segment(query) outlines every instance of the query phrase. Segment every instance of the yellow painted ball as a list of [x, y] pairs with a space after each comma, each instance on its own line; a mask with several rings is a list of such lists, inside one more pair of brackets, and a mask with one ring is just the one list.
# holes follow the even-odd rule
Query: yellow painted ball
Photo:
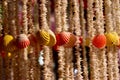
[[119, 45], [119, 37], [117, 33], [115, 32], [109, 32], [105, 34], [107, 41], [107, 46], [118, 45]]

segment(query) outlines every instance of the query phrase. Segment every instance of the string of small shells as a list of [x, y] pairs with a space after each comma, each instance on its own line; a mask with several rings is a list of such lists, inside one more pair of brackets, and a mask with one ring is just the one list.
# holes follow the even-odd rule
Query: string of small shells
[[[12, 35], [15, 39], [16, 37], [16, 18], [15, 20], [16, 16], [16, 1], [12, 0], [10, 1], [8, 7], [9, 5], [8, 9], [9, 7], [9, 25], [10, 35]], [[7, 55], [8, 57], [6, 58], [10, 59], [11, 64], [11, 66], [9, 62], [9, 68], [10, 66], [11, 70], [10, 74], [13, 72], [13, 75], [10, 75], [11, 77], [11, 79], [18, 79], [18, 73], [19, 75], [18, 70], [18, 65], [15, 64], [18, 64], [17, 61], [16, 57], [18, 57], [18, 55], [16, 51], [12, 51], [12, 52], [9, 53], [8, 51]], [[12, 54], [10, 57], [9, 54]]]
[[[51, 80], [55, 80], [55, 76], [54, 69], [55, 65], [53, 59], [53, 54], [52, 47], [48, 47], [50, 48], [50, 56], [49, 54], [50, 60], [49, 65], [52, 65], [49, 67], [50, 71], [49, 69], [50, 72], [49, 73], [51, 77]], [[49, 0], [47, 0], [47, 5], [46, 3], [47, 11], [47, 22], [50, 30], [52, 28], [51, 25], [51, 17], [53, 14], [51, 11], [51, 1]]]
[[60, 13], [61, 9], [61, 0], [56, 0], [55, 3], [55, 15], [56, 27], [56, 33], [58, 33], [62, 31], [61, 22], [61, 11]]
[[[67, 20], [67, 9], [68, 1], [66, 0], [61, 0], [61, 21], [62, 31], [68, 31]], [[70, 63], [69, 60], [69, 59], [71, 55], [70, 54], [70, 49], [66, 48], [64, 49], [65, 53], [64, 55], [65, 57], [65, 78], [63, 79], [70, 80], [71, 79], [70, 74], [70, 70], [69, 72], [70, 66], [71, 61]]]
[[[73, 60], [73, 48], [70, 48], [69, 50], [69, 54], [68, 61], [69, 59], [68, 63], [69, 61], [69, 66], [68, 66], [70, 71], [69, 72], [70, 80], [74, 80], [74, 69], [73, 65], [74, 67]], [[71, 0], [68, 1], [69, 6], [68, 10], [69, 8], [69, 25], [68, 32], [69, 30], [72, 34], [74, 31], [74, 27], [71, 25], [73, 25], [72, 22], [73, 24], [72, 19], [73, 15], [72, 14], [73, 9]]]
[[[36, 65], [35, 64], [36, 68], [35, 68], [35, 72], [36, 72], [35, 75], [37, 80], [41, 80], [41, 77], [42, 75], [41, 75], [42, 73], [41, 73], [41, 66], [39, 65], [39, 63], [38, 63], [38, 58], [40, 57], [38, 56], [40, 51], [39, 49], [40, 49], [40, 47], [39, 44], [36, 44], [36, 46], [35, 46], [35, 53], [37, 55], [35, 59], [36, 59]], [[33, 10], [34, 10], [34, 15], [33, 15], [33, 18], [34, 18], [34, 27], [36, 27], [34, 29], [36, 33], [39, 30], [39, 4], [37, 0], [35, 2]], [[37, 54], [38, 54], [38, 55]]]
[[[113, 21], [114, 31], [116, 31], [119, 35], [119, 24], [118, 26], [119, 20], [118, 22], [119, 18], [117, 17], [120, 17], [120, 16], [116, 16], [118, 15], [120, 10], [119, 11], [119, 7], [120, 3], [119, 4], [120, 1], [118, 0], [112, 0], [112, 17]], [[118, 63], [119, 65], [118, 60], [118, 49], [115, 45], [113, 48], [113, 65], [114, 63], [113, 68], [113, 74], [114, 80], [118, 80], [119, 78], [119, 72]], [[117, 20], [116, 21], [116, 19], [117, 19]], [[117, 27], [118, 27], [118, 28], [117, 29]]]
[[87, 20], [88, 32], [88, 36], [90, 40], [90, 45], [89, 43], [90, 50], [89, 54], [90, 58], [90, 80], [97, 80], [98, 78], [98, 74], [97, 71], [98, 73], [97, 60], [96, 51], [94, 47], [92, 46], [92, 42], [91, 42], [94, 35], [95, 35], [95, 31], [93, 23], [94, 23], [93, 18], [94, 16], [93, 11], [94, 13], [93, 8], [93, 4], [94, 0], [88, 0], [87, 3], [87, 7], [88, 5], [87, 10]]
[[[63, 46], [60, 46], [58, 50], [58, 80], [64, 80], [65, 74], [65, 70], [64, 72], [65, 68], [65, 61], [64, 54], [65, 54]], [[62, 31], [61, 18], [61, 0], [56, 0], [55, 3], [55, 14], [56, 28], [56, 33], [60, 33]]]
[[[104, 34], [104, 25], [103, 12], [103, 1], [101, 0], [95, 0], [95, 8], [96, 6], [95, 10], [96, 14], [96, 19], [95, 26], [97, 34]], [[99, 79], [102, 80], [107, 80], [107, 68], [106, 57], [106, 53], [105, 55], [106, 49], [105, 48], [97, 50], [97, 54], [99, 62], [98, 60], [99, 73], [98, 71], [99, 75]]]
[[[12, 53], [13, 55], [11, 57], [12, 57], [12, 62], [13, 62], [12, 67], [13, 67], [13, 77], [15, 80], [18, 80], [19, 79], [19, 55], [17, 50], [13, 51], [13, 53]], [[13, 12], [14, 16], [13, 16], [13, 27], [16, 27], [16, 31], [14, 31], [13, 35], [15, 38], [16, 36], [20, 32], [18, 31], [19, 29], [18, 28], [19, 26], [18, 26], [18, 22], [19, 20], [18, 20], [18, 0], [11, 0], [15, 2], [12, 2], [13, 3], [12, 6], [14, 6], [14, 8], [12, 12]], [[16, 21], [14, 22], [14, 21]], [[11, 31], [11, 32], [13, 32]], [[18, 30], [17, 29], [18, 29]]]
[[[2, 23], [2, 13], [3, 7], [2, 9], [3, 5], [2, 7], [2, 1], [0, 1], [0, 37], [2, 34], [2, 26], [3, 28]], [[3, 60], [1, 56], [0, 58], [0, 79], [2, 80], [3, 76]]]
[[[106, 27], [106, 31], [109, 32], [113, 31], [112, 19], [111, 8], [111, 1], [109, 0], [104, 0], [105, 12], [105, 19]], [[108, 78], [109, 80], [113, 80], [114, 79], [113, 76], [113, 64], [114, 66], [112, 58], [113, 56], [113, 48], [109, 47], [107, 47], [107, 54], [108, 60], [107, 61], [108, 65], [107, 69], [108, 67], [107, 72], [108, 70], [107, 74], [108, 72]]]
[[[73, 16], [72, 17], [73, 23], [72, 27], [74, 27], [75, 35], [78, 37], [82, 36], [81, 35], [81, 29], [80, 31], [81, 28], [79, 16], [79, 7], [78, 0], [71, 0], [71, 4], [73, 5], [73, 14], [72, 12]], [[82, 80], [83, 79], [81, 67], [81, 59], [80, 55], [81, 57], [80, 48], [80, 44], [76, 44], [75, 49], [76, 64], [75, 62], [76, 67], [75, 70], [76, 68], [77, 72], [75, 76], [78, 80]]]
[[[2, 34], [2, 1], [0, 1], [0, 37]], [[2, 65], [3, 67], [2, 61], [2, 57], [0, 57], [0, 79], [2, 80], [3, 76], [2, 78], [2, 71], [3, 73], [2, 69], [3, 71]]]
[[86, 25], [86, 21], [84, 15], [84, 4], [83, 0], [81, 0], [80, 3], [80, 14], [81, 12], [80, 17], [81, 27], [82, 33], [81, 31], [82, 35], [83, 40], [82, 38], [83, 41], [82, 42], [83, 56], [83, 76], [85, 80], [88, 80], [88, 65], [86, 55], [86, 50], [85, 45], [86, 39], [85, 41], [86, 37], [86, 33], [85, 29]]
[[115, 26], [116, 30], [119, 30], [117, 32], [120, 37], [120, 31], [119, 33], [120, 27], [120, 13], [119, 15], [120, 11], [120, 4], [119, 6], [120, 2], [119, 0], [111, 0], [114, 1], [115, 8], [114, 6], [113, 10], [115, 10], [115, 17], [114, 22], [116, 22], [116, 28]]
[[3, 23], [2, 18], [2, 1], [0, 1], [0, 37], [2, 34], [2, 28], [3, 30], [2, 26], [3, 28], [2, 23]]
[[[33, 79], [37, 80], [36, 71], [36, 57], [35, 50], [35, 46], [29, 46], [28, 55], [29, 53], [28, 67], [29, 65], [29, 79], [31, 80], [35, 80]], [[28, 0], [27, 6], [28, 4], [27, 8], [28, 6], [27, 11], [28, 9], [27, 13], [28, 12], [27, 16], [28, 14], [27, 18], [28, 16], [28, 29], [29, 27], [28, 31], [30, 34], [30, 36], [35, 34], [33, 34], [34, 32], [34, 27], [33, 20], [32, 16], [33, 18], [32, 12], [33, 14], [33, 9], [34, 5], [33, 7], [32, 2], [31, 0]]]
[[[2, 1], [3, 11], [3, 32], [4, 34], [8, 33], [8, 14], [7, 10], [8, 12], [7, 4], [8, 6], [7, 0], [3, 0], [5, 1]], [[5, 24], [5, 22], [6, 22], [6, 23]]]
[[[28, 67], [28, 51], [27, 51], [27, 47], [23, 49], [21, 49], [19, 50], [19, 76], [21, 79], [29, 80], [29, 67]], [[22, 25], [20, 25], [20, 28], [22, 26], [22, 29], [21, 29], [23, 33], [27, 35], [28, 34], [28, 27], [27, 26], [28, 26], [28, 18], [27, 18], [27, 2], [28, 2], [28, 0], [22, 0], [22, 14], [23, 16], [22, 16], [23, 22]], [[23, 26], [22, 25], [23, 25]]]
[[[50, 58], [50, 48], [47, 46], [43, 46], [43, 51], [44, 55], [43, 53], [44, 60], [43, 71], [43, 76], [44, 80], [51, 80], [50, 68], [47, 66], [49, 66]], [[48, 30], [49, 29], [47, 21], [47, 16], [46, 18], [47, 14], [46, 1], [47, 0], [41, 0], [40, 2], [42, 3], [40, 4], [39, 5], [41, 13], [40, 15], [41, 21], [41, 29]]]
[[[8, 28], [8, 1], [6, 0], [4, 0], [2, 4], [3, 8], [3, 32], [4, 36], [6, 33], [7, 35], [9, 31]], [[9, 63], [10, 62], [7, 56], [5, 56], [3, 60], [4, 71], [6, 72], [4, 72], [5, 74], [4, 73], [5, 77], [3, 77], [7, 80], [11, 78], [10, 72]]]

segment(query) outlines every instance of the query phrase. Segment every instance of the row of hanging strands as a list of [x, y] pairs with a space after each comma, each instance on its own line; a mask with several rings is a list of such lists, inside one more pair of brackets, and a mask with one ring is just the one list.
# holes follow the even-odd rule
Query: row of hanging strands
[[120, 35], [119, 31], [120, 27], [120, 14], [119, 16], [120, 8], [119, 10], [120, 4], [119, 0], [0, 0], [0, 80], [109, 80], [119, 80], [118, 55], [118, 51], [120, 47], [119, 37]]

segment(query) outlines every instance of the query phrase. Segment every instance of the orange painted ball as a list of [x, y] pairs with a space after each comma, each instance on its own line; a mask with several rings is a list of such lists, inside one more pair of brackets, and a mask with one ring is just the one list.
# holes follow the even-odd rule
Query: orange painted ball
[[94, 37], [92, 41], [92, 44], [96, 47], [100, 49], [104, 48], [106, 45], [106, 36], [104, 34], [100, 34], [95, 36]]

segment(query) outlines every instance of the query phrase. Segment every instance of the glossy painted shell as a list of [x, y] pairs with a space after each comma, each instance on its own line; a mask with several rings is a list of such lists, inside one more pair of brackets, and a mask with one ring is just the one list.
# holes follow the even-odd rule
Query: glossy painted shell
[[44, 30], [39, 30], [37, 33], [37, 35], [38, 41], [40, 45], [48, 45], [48, 44], [50, 40], [50, 36], [48, 32]]
[[59, 46], [64, 45], [69, 42], [70, 36], [70, 32], [62, 32], [58, 34], [56, 34], [57, 43], [55, 43]]
[[56, 38], [54, 33], [50, 30], [48, 30], [48, 32], [50, 36], [50, 40], [48, 44], [46, 45], [49, 46], [54, 46], [56, 43]]
[[3, 38], [3, 45], [6, 46], [14, 39], [12, 35], [5, 35]]
[[17, 42], [16, 40], [18, 48], [23, 49], [21, 48], [25, 48], [30, 45], [30, 42], [28, 38], [25, 34], [20, 34], [17, 38]]
[[119, 45], [119, 37], [117, 33], [115, 32], [110, 32], [105, 34], [107, 41], [107, 46], [118, 45]]
[[92, 44], [96, 47], [100, 49], [104, 48], [106, 45], [106, 36], [104, 34], [100, 34], [95, 36], [94, 37], [92, 41]]
[[75, 35], [71, 33], [70, 35], [70, 39], [69, 40], [64, 46], [64, 47], [69, 48], [73, 47], [75, 44], [77, 40], [76, 36]]

